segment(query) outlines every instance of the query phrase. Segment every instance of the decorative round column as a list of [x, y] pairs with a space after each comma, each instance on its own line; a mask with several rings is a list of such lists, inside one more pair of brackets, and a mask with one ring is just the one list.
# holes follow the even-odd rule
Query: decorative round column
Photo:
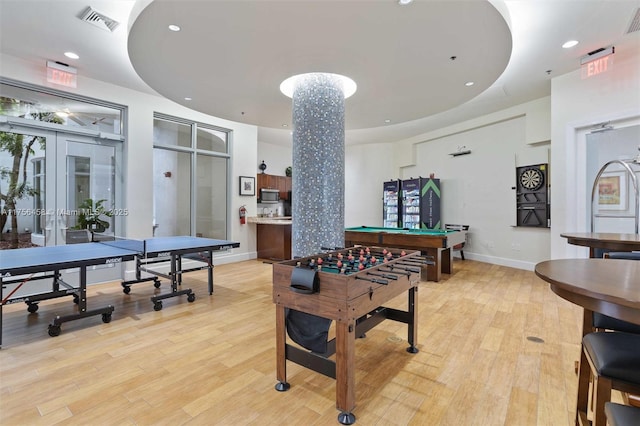
[[345, 97], [355, 91], [355, 83], [345, 91], [344, 77], [333, 74], [319, 73], [312, 73], [294, 77], [292, 87], [293, 115], [292, 244], [292, 257], [303, 257], [318, 253], [322, 247], [344, 247], [344, 129]]

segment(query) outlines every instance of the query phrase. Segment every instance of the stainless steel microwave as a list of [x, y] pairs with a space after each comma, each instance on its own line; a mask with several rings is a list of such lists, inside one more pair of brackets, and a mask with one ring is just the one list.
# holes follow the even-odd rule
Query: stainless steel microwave
[[263, 203], [278, 203], [280, 200], [279, 194], [279, 190], [275, 189], [270, 189], [262, 188], [260, 191], [260, 202]]

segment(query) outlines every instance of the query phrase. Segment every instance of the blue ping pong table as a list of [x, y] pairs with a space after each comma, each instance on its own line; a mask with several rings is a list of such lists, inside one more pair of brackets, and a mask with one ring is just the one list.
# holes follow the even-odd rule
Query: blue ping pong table
[[[6, 304], [25, 302], [28, 306], [28, 311], [32, 313], [36, 312], [40, 301], [66, 296], [73, 296], [74, 302], [78, 304], [78, 313], [56, 317], [49, 326], [48, 333], [52, 337], [60, 334], [62, 323], [91, 316], [102, 315], [103, 322], [109, 323], [114, 309], [112, 305], [88, 310], [86, 290], [87, 282], [87, 267], [97, 265], [118, 263], [136, 260], [136, 280], [122, 282], [126, 294], [131, 283], [151, 280], [147, 278], [141, 278], [141, 271], [171, 279], [172, 283], [172, 293], [151, 297], [155, 310], [162, 309], [161, 299], [187, 294], [190, 302], [196, 300], [191, 289], [178, 291], [177, 287], [181, 284], [181, 275], [187, 272], [209, 268], [209, 293], [213, 293], [212, 252], [240, 247], [238, 242], [185, 236], [181, 237], [163, 237], [144, 240], [118, 240], [83, 243], [68, 245], [5, 250], [0, 251], [0, 348], [2, 344], [2, 307]], [[27, 282], [52, 278], [51, 290], [27, 296], [10, 298], [14, 291]], [[74, 285], [64, 282], [61, 277], [61, 271], [79, 267], [79, 283]], [[163, 274], [147, 269], [144, 264], [170, 262], [171, 273]], [[206, 266], [182, 270], [182, 257], [194, 258], [206, 263]], [[7, 286], [18, 286], [5, 298], [3, 293]], [[152, 278], [158, 288], [160, 283], [156, 278]]]
[[[187, 300], [192, 303], [195, 299], [195, 295], [191, 289], [178, 290], [182, 282], [182, 275], [189, 272], [208, 269], [208, 286], [209, 294], [213, 294], [213, 266], [211, 262], [214, 251], [226, 250], [239, 247], [239, 243], [230, 241], [186, 236], [180, 237], [159, 237], [145, 240], [144, 250], [137, 250], [136, 263], [136, 279], [121, 282], [124, 294], [129, 294], [131, 290], [131, 285], [143, 282], [153, 281], [156, 288], [160, 287], [159, 277], [165, 278], [171, 281], [171, 292], [154, 296], [150, 298], [154, 305], [154, 311], [162, 310], [162, 300], [182, 295], [187, 295]], [[183, 259], [195, 260], [205, 264], [186, 269], [182, 268]], [[170, 272], [164, 273], [150, 267], [150, 265], [159, 266], [170, 266]], [[151, 275], [150, 277], [142, 278], [143, 271]]]

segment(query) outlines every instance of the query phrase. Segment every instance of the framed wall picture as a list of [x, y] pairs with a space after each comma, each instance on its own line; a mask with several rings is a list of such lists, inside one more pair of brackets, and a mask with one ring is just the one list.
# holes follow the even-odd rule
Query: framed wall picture
[[626, 172], [620, 172], [602, 173], [598, 182], [598, 208], [604, 210], [627, 210], [627, 181]]
[[255, 196], [255, 177], [241, 176], [239, 178], [239, 195], [244, 196]]

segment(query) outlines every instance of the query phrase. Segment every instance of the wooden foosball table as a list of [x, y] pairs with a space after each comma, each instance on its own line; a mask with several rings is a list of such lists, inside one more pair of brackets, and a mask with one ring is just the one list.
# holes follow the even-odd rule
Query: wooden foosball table
[[[398, 249], [354, 247], [273, 264], [273, 300], [276, 305], [276, 331], [277, 383], [276, 390], [285, 391], [289, 389], [286, 373], [286, 362], [290, 361], [320, 373], [336, 380], [336, 406], [339, 411], [338, 420], [341, 424], [353, 424], [355, 420], [355, 340], [386, 319], [407, 324], [408, 353], [417, 353], [417, 286], [420, 281], [422, 269], [433, 262], [422, 257], [419, 251], [406, 253]], [[382, 306], [387, 302], [403, 293], [407, 293], [407, 311]], [[328, 330], [331, 321], [335, 321], [335, 338], [328, 340]], [[287, 343], [287, 336], [297, 344]]]

